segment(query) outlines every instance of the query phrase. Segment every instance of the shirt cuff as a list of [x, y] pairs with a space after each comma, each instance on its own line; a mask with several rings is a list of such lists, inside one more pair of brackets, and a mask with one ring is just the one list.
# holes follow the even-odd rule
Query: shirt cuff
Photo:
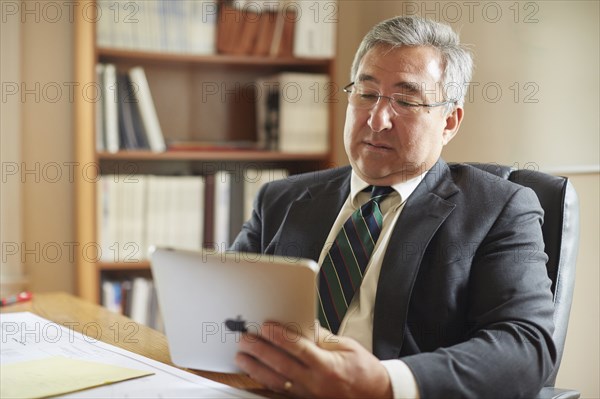
[[402, 360], [395, 359], [382, 361], [381, 363], [386, 369], [389, 375], [392, 386], [393, 395], [394, 399], [420, 399], [419, 392], [415, 378], [409, 367]]

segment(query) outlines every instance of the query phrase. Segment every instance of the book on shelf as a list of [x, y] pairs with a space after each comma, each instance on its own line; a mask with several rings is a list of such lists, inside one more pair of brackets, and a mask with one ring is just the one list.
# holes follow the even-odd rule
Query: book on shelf
[[194, 250], [202, 248], [204, 217], [204, 178], [200, 176], [149, 176], [148, 208], [147, 215], [148, 226], [146, 240], [149, 246], [170, 246]]
[[98, 92], [95, 103], [95, 123], [94, 130], [95, 128], [96, 147], [97, 151], [106, 151], [106, 138], [104, 133], [105, 113], [105, 101], [103, 101], [104, 74], [105, 69], [105, 65], [98, 63], [95, 67], [97, 87], [99, 91]]
[[131, 308], [129, 316], [135, 322], [145, 325], [149, 325], [150, 319], [150, 310], [153, 285], [152, 280], [141, 277], [137, 277], [132, 280], [131, 297]]
[[98, 151], [107, 151], [114, 154], [120, 150], [144, 150], [148, 149], [154, 152], [162, 152], [166, 150], [165, 142], [144, 69], [140, 67], [134, 67], [126, 73], [119, 73], [114, 64], [97, 64], [97, 78], [101, 89], [102, 95], [96, 105], [96, 147]]
[[100, 16], [96, 22], [96, 44], [100, 47], [115, 47], [115, 40], [113, 37], [114, 27], [113, 27], [111, 18], [108, 17], [109, 13], [110, 0], [96, 0], [96, 6], [98, 9], [97, 11]]
[[232, 2], [222, 2], [219, 8], [219, 15], [217, 21], [217, 51], [221, 54], [268, 56], [273, 57], [289, 57], [293, 56], [294, 34], [294, 27], [297, 19], [295, 7], [289, 7], [287, 1], [271, 1], [240, 0]]
[[98, 0], [97, 45], [102, 48], [110, 48], [198, 55], [225, 54], [279, 57], [332, 58], [335, 53], [336, 26], [338, 15], [337, 0], [292, 1], [288, 0], [223, 0], [161, 0], [130, 2], [107, 0]]
[[271, 49], [277, 23], [277, 14], [273, 12], [261, 12], [259, 17], [258, 28], [256, 34], [256, 40], [250, 54], [257, 56], [267, 56], [271, 54]]
[[122, 297], [121, 282], [117, 281], [105, 280], [102, 283], [102, 306], [113, 312], [120, 314], [124, 314], [124, 302]]
[[126, 150], [143, 150], [149, 148], [146, 138], [146, 131], [141, 122], [138, 111], [135, 85], [131, 82], [126, 74], [118, 74], [117, 79], [118, 102], [119, 138], [122, 148]]
[[129, 177], [118, 175], [101, 175], [97, 192], [98, 226], [98, 233], [100, 249], [100, 259], [105, 262], [121, 262], [136, 261], [144, 258], [142, 252], [146, 246], [145, 240], [146, 228], [146, 207], [147, 181], [144, 175]]
[[101, 304], [109, 310], [129, 317], [136, 322], [150, 327], [160, 331], [164, 331], [164, 325], [159, 307], [155, 288], [153, 282], [150, 278], [140, 277], [134, 277], [125, 279], [111, 278], [104, 278], [102, 281], [102, 291]]
[[230, 196], [229, 205], [229, 227], [228, 236], [229, 240], [227, 245], [228, 249], [242, 229], [243, 223], [245, 222], [244, 201], [245, 173], [241, 175], [238, 173], [234, 173], [231, 177], [229, 191]]
[[118, 209], [116, 228], [118, 236], [116, 240], [117, 246], [113, 246], [113, 254], [117, 256], [119, 260], [126, 261], [143, 257], [142, 251], [147, 247], [146, 226], [146, 198], [149, 182], [143, 174], [138, 176], [126, 177], [118, 180], [115, 186], [117, 189], [117, 211]]
[[294, 40], [293, 56], [300, 58], [333, 58], [335, 53], [338, 12], [338, 7], [337, 0], [314, 0], [312, 1], [299, 1], [294, 3], [299, 10], [298, 12], [302, 17], [298, 18], [295, 26], [293, 42]]
[[270, 47], [269, 56], [274, 57], [280, 57], [284, 58], [293, 56], [294, 40], [294, 33], [297, 16], [296, 12], [294, 8], [286, 7], [287, 2], [285, 2], [282, 8], [276, 12], [275, 26], [273, 32], [273, 36]]
[[230, 216], [231, 202], [231, 190], [235, 176], [232, 172], [222, 170], [216, 172], [214, 176], [214, 199], [213, 203], [214, 225], [213, 240], [219, 250], [224, 250], [230, 245], [230, 231], [229, 227], [231, 220]]
[[104, 119], [103, 127], [104, 131], [101, 135], [104, 137], [104, 141], [107, 151], [113, 153], [118, 152], [120, 147], [119, 132], [118, 104], [117, 89], [117, 72], [114, 64], [104, 64], [102, 87], [103, 96], [101, 97]]
[[[137, 149], [152, 150], [150, 142], [149, 134], [144, 123], [139, 104], [137, 87], [131, 80], [128, 74], [123, 74], [123, 79], [127, 89], [126, 93], [128, 96], [127, 100], [128, 104], [126, 109], [130, 114], [133, 127], [133, 134], [137, 143]], [[161, 131], [161, 134], [157, 140], [158, 140], [158, 148], [155, 143], [155, 148], [154, 152], [160, 152], [160, 149], [165, 147], [160, 147], [164, 141]]]
[[289, 73], [283, 73], [279, 75], [280, 88], [279, 92], [279, 132], [278, 147], [281, 152], [302, 153], [326, 153], [329, 149], [328, 135], [329, 121], [329, 92], [330, 85], [328, 76], [323, 74]]
[[332, 86], [327, 75], [305, 73], [285, 72], [266, 78], [259, 79], [256, 84], [262, 89], [257, 91], [257, 132], [259, 145], [266, 149], [275, 149], [283, 152], [294, 153], [326, 153], [329, 149], [328, 133], [329, 125], [329, 104], [332, 95], [331, 90]]
[[222, 170], [203, 176], [101, 175], [97, 191], [97, 234], [102, 262], [136, 263], [149, 258], [149, 248], [153, 246], [173, 247], [195, 250], [205, 247], [224, 251], [231, 245], [241, 230], [243, 223], [251, 217], [253, 202], [259, 190], [265, 183], [288, 177], [288, 172], [283, 169], [250, 169], [237, 172]]
[[202, 176], [167, 176], [137, 175], [131, 176], [106, 174], [101, 176], [97, 191], [98, 227], [98, 236], [101, 253], [101, 260], [105, 262], [136, 262], [147, 259], [149, 246], [174, 246], [190, 249], [201, 249], [203, 240], [204, 210], [204, 181]]
[[217, 2], [209, 0], [160, 0], [129, 2], [109, 0], [98, 0], [99, 14], [97, 25], [97, 43], [99, 47], [109, 48], [130, 49], [157, 52], [168, 52], [186, 54], [206, 55], [215, 53], [215, 45], [217, 10]]
[[119, 287], [121, 292], [120, 296], [121, 300], [120, 308], [121, 310], [121, 314], [129, 316], [131, 314], [132, 290], [133, 289], [132, 284], [132, 280], [128, 279], [123, 280], [113, 281], [113, 284], [117, 283], [116, 287]]
[[218, 53], [225, 54], [233, 54], [239, 42], [235, 40], [240, 40], [244, 29], [244, 21], [243, 11], [235, 5], [230, 5], [223, 3], [220, 7], [217, 22], [217, 35], [216, 46]]
[[230, 247], [241, 230], [244, 222], [251, 218], [254, 200], [260, 189], [265, 184], [274, 180], [285, 179], [288, 175], [288, 171], [284, 169], [262, 169], [248, 168], [241, 172], [219, 171], [213, 174], [205, 176], [206, 185], [205, 196], [206, 209], [205, 214], [205, 236], [204, 247], [224, 251]]
[[205, 242], [205, 247], [213, 248], [220, 251], [225, 251], [231, 244], [241, 230], [244, 220], [244, 174], [236, 173], [229, 171], [221, 170], [216, 172], [208, 177], [210, 188], [206, 192], [205, 200], [207, 204], [206, 211], [208, 214], [212, 211], [211, 215], [206, 217], [212, 219], [210, 225], [206, 226], [211, 230], [207, 232], [208, 238]]
[[135, 104], [138, 108], [141, 121], [141, 129], [144, 129], [150, 149], [154, 152], [162, 152], [166, 150], [166, 147], [161, 127], [159, 122], [146, 75], [143, 67], [135, 67], [129, 70], [129, 76], [133, 85], [134, 90]]
[[[146, 217], [139, 223], [145, 223], [147, 242], [152, 245], [159, 245], [169, 244], [172, 234], [174, 220], [170, 220], [172, 211], [173, 210], [168, 207], [174, 205], [170, 203], [174, 184], [170, 184], [169, 180], [175, 179], [175, 177], [161, 176], [147, 176], [149, 182], [147, 190], [146, 203], [147, 210]], [[142, 254], [142, 259], [147, 259], [149, 255], [149, 245], [143, 248]]]
[[221, 170], [214, 173], [213, 210], [213, 246], [222, 251], [226, 250], [233, 242], [241, 230], [244, 222], [244, 187], [245, 173], [237, 173]]
[[276, 77], [265, 77], [257, 79], [256, 84], [258, 89], [256, 99], [256, 117], [257, 147], [267, 150], [278, 150], [278, 138], [277, 131], [278, 127], [279, 107], [278, 82]]
[[212, 248], [216, 247], [214, 234], [215, 226], [215, 218], [214, 211], [215, 205], [214, 201], [215, 197], [215, 174], [209, 174], [204, 177], [205, 186], [204, 195], [204, 199], [203, 199], [205, 207], [203, 233], [203, 248]]

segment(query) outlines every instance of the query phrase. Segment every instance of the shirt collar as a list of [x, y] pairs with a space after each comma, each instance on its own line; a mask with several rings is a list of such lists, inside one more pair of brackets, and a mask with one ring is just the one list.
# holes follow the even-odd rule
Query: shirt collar
[[[412, 193], [426, 175], [428, 171], [426, 171], [420, 175], [403, 182], [392, 185], [392, 187], [400, 196], [402, 202], [404, 202]], [[351, 201], [355, 207], [361, 206], [357, 202], [357, 195], [370, 185], [363, 180], [352, 170], [351, 177], [351, 186], [350, 197]]]

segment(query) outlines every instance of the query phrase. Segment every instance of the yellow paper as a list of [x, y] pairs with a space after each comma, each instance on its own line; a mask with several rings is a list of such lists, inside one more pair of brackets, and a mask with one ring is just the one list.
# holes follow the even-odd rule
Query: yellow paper
[[154, 373], [94, 362], [56, 356], [37, 360], [7, 364], [0, 366], [0, 398], [41, 398], [63, 394], [149, 375]]

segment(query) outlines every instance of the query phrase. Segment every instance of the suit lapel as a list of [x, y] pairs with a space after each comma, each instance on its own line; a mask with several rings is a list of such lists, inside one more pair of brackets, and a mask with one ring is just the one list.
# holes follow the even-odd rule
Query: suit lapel
[[293, 202], [284, 221], [275, 251], [276, 255], [294, 258], [301, 257], [317, 261], [333, 224], [350, 191], [350, 168], [346, 168], [344, 173], [326, 182], [309, 186], [302, 198]]
[[404, 337], [410, 295], [425, 251], [432, 237], [456, 205], [446, 199], [458, 191], [452, 180], [448, 166], [441, 158], [429, 172], [407, 201], [395, 225], [383, 262], [379, 278], [374, 310], [373, 341], [373, 352], [379, 359], [391, 359], [398, 358]]

